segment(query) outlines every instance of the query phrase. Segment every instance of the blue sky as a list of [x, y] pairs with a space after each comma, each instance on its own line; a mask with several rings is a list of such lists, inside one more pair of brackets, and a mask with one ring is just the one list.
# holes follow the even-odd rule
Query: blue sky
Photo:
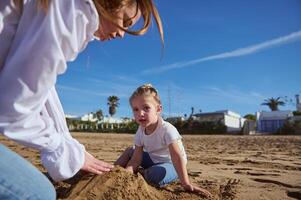
[[[159, 91], [163, 105], [163, 115], [167, 117], [190, 114], [192, 106], [196, 111], [209, 112], [228, 109], [243, 115], [269, 109], [261, 104], [266, 99], [272, 97], [283, 97], [294, 98], [295, 94], [301, 94], [301, 0], [256, 0], [252, 1], [230, 0], [224, 1], [214, 0], [156, 1], [164, 25], [165, 43], [164, 54], [162, 60], [160, 39], [155, 25], [143, 36], [135, 36], [127, 35], [122, 39], [106, 42], [95, 41], [90, 43], [74, 62], [69, 63], [67, 73], [60, 76], [56, 86], [66, 114], [80, 115], [102, 109], [104, 114], [108, 115], [107, 97], [113, 95], [120, 97], [120, 105], [117, 110], [116, 117], [131, 117], [132, 113], [128, 103], [128, 98], [137, 87], [145, 83], [152, 83]], [[289, 102], [286, 106], [280, 107], [281, 110], [295, 110], [295, 105]]]

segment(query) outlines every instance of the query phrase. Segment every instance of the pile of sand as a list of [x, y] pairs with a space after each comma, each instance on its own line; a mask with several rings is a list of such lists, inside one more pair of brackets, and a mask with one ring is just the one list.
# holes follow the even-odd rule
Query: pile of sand
[[[68, 199], [81, 200], [85, 199], [90, 200], [146, 200], [171, 199], [207, 199], [200, 194], [189, 193], [185, 191], [180, 187], [179, 183], [175, 183], [166, 187], [162, 188], [157, 188], [152, 186], [148, 184], [140, 174], [133, 174], [120, 167], [115, 167], [113, 171], [106, 173], [103, 175], [78, 175], [79, 177], [73, 179], [68, 181], [59, 183], [56, 187], [59, 199]], [[70, 184], [69, 186], [66, 184]]]

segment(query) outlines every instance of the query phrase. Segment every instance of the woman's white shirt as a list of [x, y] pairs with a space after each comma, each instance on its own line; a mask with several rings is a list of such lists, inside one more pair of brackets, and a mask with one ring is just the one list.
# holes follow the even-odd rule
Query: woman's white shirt
[[16, 7], [11, 0], [0, 0], [0, 132], [9, 138], [29, 147], [40, 150], [42, 163], [54, 180], [58, 181], [72, 177], [83, 166], [85, 149], [77, 140], [73, 139], [68, 130], [65, 120], [65, 116], [55, 88], [57, 76], [65, 72], [67, 67], [67, 61], [73, 61], [86, 46], [88, 42], [94, 39], [93, 33], [98, 29], [98, 15], [92, 0], [72, 0], [68, 1], [58, 0], [49, 1], [49, 7], [47, 11], [37, 8], [37, 0], [23, 0], [23, 11]]

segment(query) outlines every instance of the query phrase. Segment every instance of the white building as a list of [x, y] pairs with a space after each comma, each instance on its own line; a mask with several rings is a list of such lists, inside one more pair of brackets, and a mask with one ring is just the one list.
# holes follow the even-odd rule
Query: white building
[[256, 113], [257, 125], [257, 130], [258, 132], [267, 133], [274, 133], [278, 131], [284, 124], [289, 118], [293, 117], [293, 115], [292, 111], [262, 111]]
[[80, 117], [81, 122], [82, 121], [86, 121], [95, 122], [99, 119], [97, 119], [95, 114], [93, 113], [89, 113], [87, 114], [86, 114]]
[[[69, 130], [87, 130], [92, 128], [93, 129], [98, 130], [99, 128], [104, 129], [114, 129], [114, 127], [117, 128], [124, 126], [124, 125], [133, 121], [133, 119], [129, 118], [118, 118], [107, 116], [105, 116], [101, 119], [103, 120], [98, 120], [95, 114], [91, 112], [78, 117], [78, 116], [69, 115], [65, 115], [66, 118], [72, 120], [70, 121], [74, 120], [80, 122], [76, 125], [72, 124], [74, 123], [69, 123], [68, 126]], [[80, 123], [83, 122], [94, 122], [93, 124], [85, 123]]]
[[80, 120], [82, 118], [80, 117], [75, 115], [65, 114], [65, 118], [70, 119]]
[[103, 117], [103, 119], [99, 121], [99, 124], [103, 123], [114, 124], [119, 124], [124, 123], [123, 119], [119, 118], [107, 117]]
[[227, 110], [223, 110], [219, 111], [195, 114], [193, 115], [195, 119], [196, 120], [202, 122], [220, 122], [224, 124], [227, 128], [227, 132], [236, 132], [241, 131], [242, 128], [246, 119], [242, 117], [238, 114], [232, 111]]
[[105, 123], [111, 124], [115, 124], [128, 123], [132, 121], [132, 119], [130, 118], [117, 118], [108, 116], [104, 116], [102, 119], [102, 120], [97, 121], [99, 120], [97, 118], [95, 114], [91, 112], [92, 113], [88, 113], [81, 116], [77, 116], [66, 114], [65, 117], [69, 119], [80, 120], [78, 121], [88, 122], [86, 121], [92, 122], [96, 122], [98, 121], [98, 124]]

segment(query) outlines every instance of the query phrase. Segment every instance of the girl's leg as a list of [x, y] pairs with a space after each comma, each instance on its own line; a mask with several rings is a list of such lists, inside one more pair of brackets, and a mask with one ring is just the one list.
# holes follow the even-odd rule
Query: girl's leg
[[47, 178], [37, 169], [30, 163], [14, 152], [10, 150], [4, 146], [0, 144], [0, 199], [11, 200], [31, 199], [38, 200], [56, 200], [56, 194], [55, 190], [53, 186]]
[[114, 165], [118, 165], [125, 168], [133, 154], [134, 150], [134, 148], [132, 147], [128, 147], [122, 154], [115, 162]]
[[[122, 154], [115, 162], [114, 164], [117, 165], [121, 166], [125, 168], [132, 156], [134, 152], [134, 147], [128, 147]], [[141, 166], [142, 167], [145, 169], [150, 167], [150, 166], [154, 165], [154, 164], [149, 155], [147, 152], [143, 152], [143, 154]]]
[[178, 178], [178, 176], [173, 164], [171, 163], [158, 163], [160, 164], [156, 164], [144, 170], [144, 176], [145, 180], [151, 184], [153, 184], [161, 187], [174, 181]]

